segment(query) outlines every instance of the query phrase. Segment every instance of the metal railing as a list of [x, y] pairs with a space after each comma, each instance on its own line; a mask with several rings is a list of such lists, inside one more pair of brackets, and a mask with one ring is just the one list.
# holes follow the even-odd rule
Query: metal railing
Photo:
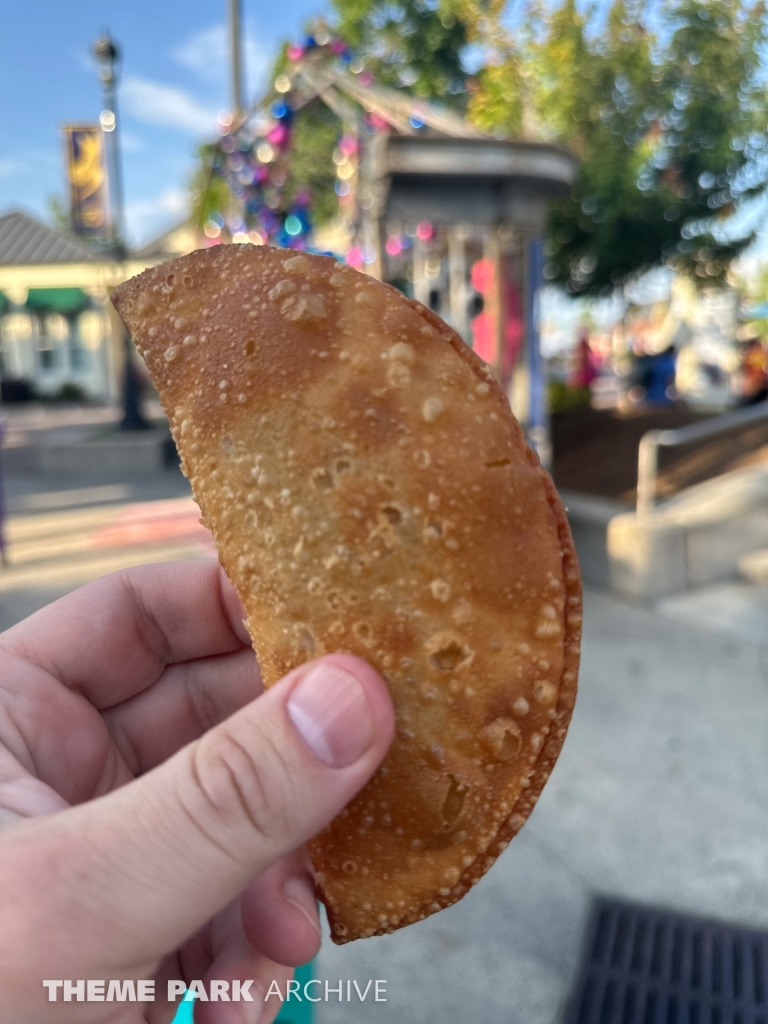
[[661, 447], [675, 447], [693, 442], [728, 431], [753, 421], [768, 418], [768, 400], [756, 405], [713, 417], [684, 427], [672, 430], [653, 430], [646, 433], [640, 441], [638, 452], [637, 516], [644, 516], [653, 512], [656, 499], [656, 485], [658, 469], [658, 452]]

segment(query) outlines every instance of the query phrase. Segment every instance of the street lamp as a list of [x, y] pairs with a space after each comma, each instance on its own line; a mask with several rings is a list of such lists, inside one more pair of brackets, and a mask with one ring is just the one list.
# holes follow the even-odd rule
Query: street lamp
[[[104, 92], [104, 108], [99, 118], [104, 135], [108, 169], [108, 178], [111, 230], [110, 248], [113, 259], [122, 260], [126, 254], [123, 238], [123, 206], [122, 181], [118, 139], [118, 121], [116, 95], [121, 55], [119, 49], [108, 33], [104, 33], [95, 42], [93, 50]], [[133, 346], [128, 332], [124, 329], [123, 336], [124, 359], [123, 418], [120, 425], [123, 430], [146, 429], [149, 425], [142, 413], [140, 405], [140, 382], [133, 354]]]
[[100, 122], [104, 135], [108, 169], [109, 194], [111, 213], [111, 237], [112, 255], [119, 260], [124, 254], [122, 236], [123, 205], [121, 172], [118, 143], [116, 90], [118, 80], [121, 54], [115, 43], [105, 32], [94, 44], [93, 50], [104, 92], [104, 108], [100, 116]]

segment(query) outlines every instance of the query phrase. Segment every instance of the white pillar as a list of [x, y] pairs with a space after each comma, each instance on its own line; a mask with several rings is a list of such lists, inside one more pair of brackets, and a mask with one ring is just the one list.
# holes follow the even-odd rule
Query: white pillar
[[463, 225], [455, 225], [450, 228], [448, 233], [449, 255], [449, 294], [450, 310], [452, 325], [459, 335], [468, 343], [470, 339], [469, 335], [467, 283], [466, 243], [467, 231]]
[[414, 298], [425, 306], [429, 306], [429, 281], [426, 271], [426, 247], [424, 241], [415, 236], [412, 243], [413, 273], [413, 282]]

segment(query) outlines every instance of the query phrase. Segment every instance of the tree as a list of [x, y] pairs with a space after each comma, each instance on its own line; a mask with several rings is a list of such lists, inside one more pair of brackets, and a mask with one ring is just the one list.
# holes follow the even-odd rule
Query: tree
[[465, 72], [462, 65], [462, 56], [473, 33], [472, 9], [469, 5], [451, 1], [413, 0], [331, 0], [335, 16], [334, 27], [353, 49], [358, 58], [380, 83], [405, 90], [423, 99], [439, 101], [462, 110], [466, 103]]
[[72, 233], [72, 225], [71, 220], [66, 203], [59, 194], [50, 194], [47, 201], [49, 223], [57, 230], [64, 233]]
[[[730, 263], [754, 236], [730, 237], [722, 226], [737, 204], [766, 190], [765, 136], [766, 116], [760, 60], [767, 36], [764, 4], [730, 0], [675, 0], [656, 12], [662, 22], [651, 32], [646, 3], [614, 0], [600, 24], [594, 11], [581, 14], [574, 0], [568, 0], [558, 8], [533, 7], [520, 47], [510, 46], [504, 60], [482, 74], [470, 110], [481, 125], [506, 113], [495, 97], [520, 95], [521, 83], [533, 83], [527, 96], [547, 137], [571, 146], [582, 161], [572, 195], [552, 205], [547, 244], [549, 276], [575, 294], [604, 293], [634, 274], [663, 262], [693, 274], [701, 281], [723, 281]], [[505, 97], [510, 135], [521, 129], [520, 103]]]

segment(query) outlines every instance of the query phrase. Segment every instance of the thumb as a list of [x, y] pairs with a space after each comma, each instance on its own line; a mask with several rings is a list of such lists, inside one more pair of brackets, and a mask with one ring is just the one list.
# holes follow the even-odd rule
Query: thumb
[[[14, 940], [17, 950], [31, 940], [40, 954], [41, 935], [58, 962], [64, 949], [91, 963], [147, 962], [175, 948], [273, 863], [317, 834], [365, 784], [385, 755], [394, 733], [394, 715], [386, 685], [368, 664], [350, 655], [334, 654], [299, 667], [264, 694], [151, 772], [109, 795], [52, 816], [23, 823], [6, 835], [0, 855], [0, 870], [23, 884], [14, 901], [20, 906]], [[39, 888], [39, 878], [47, 879], [44, 893]]]

